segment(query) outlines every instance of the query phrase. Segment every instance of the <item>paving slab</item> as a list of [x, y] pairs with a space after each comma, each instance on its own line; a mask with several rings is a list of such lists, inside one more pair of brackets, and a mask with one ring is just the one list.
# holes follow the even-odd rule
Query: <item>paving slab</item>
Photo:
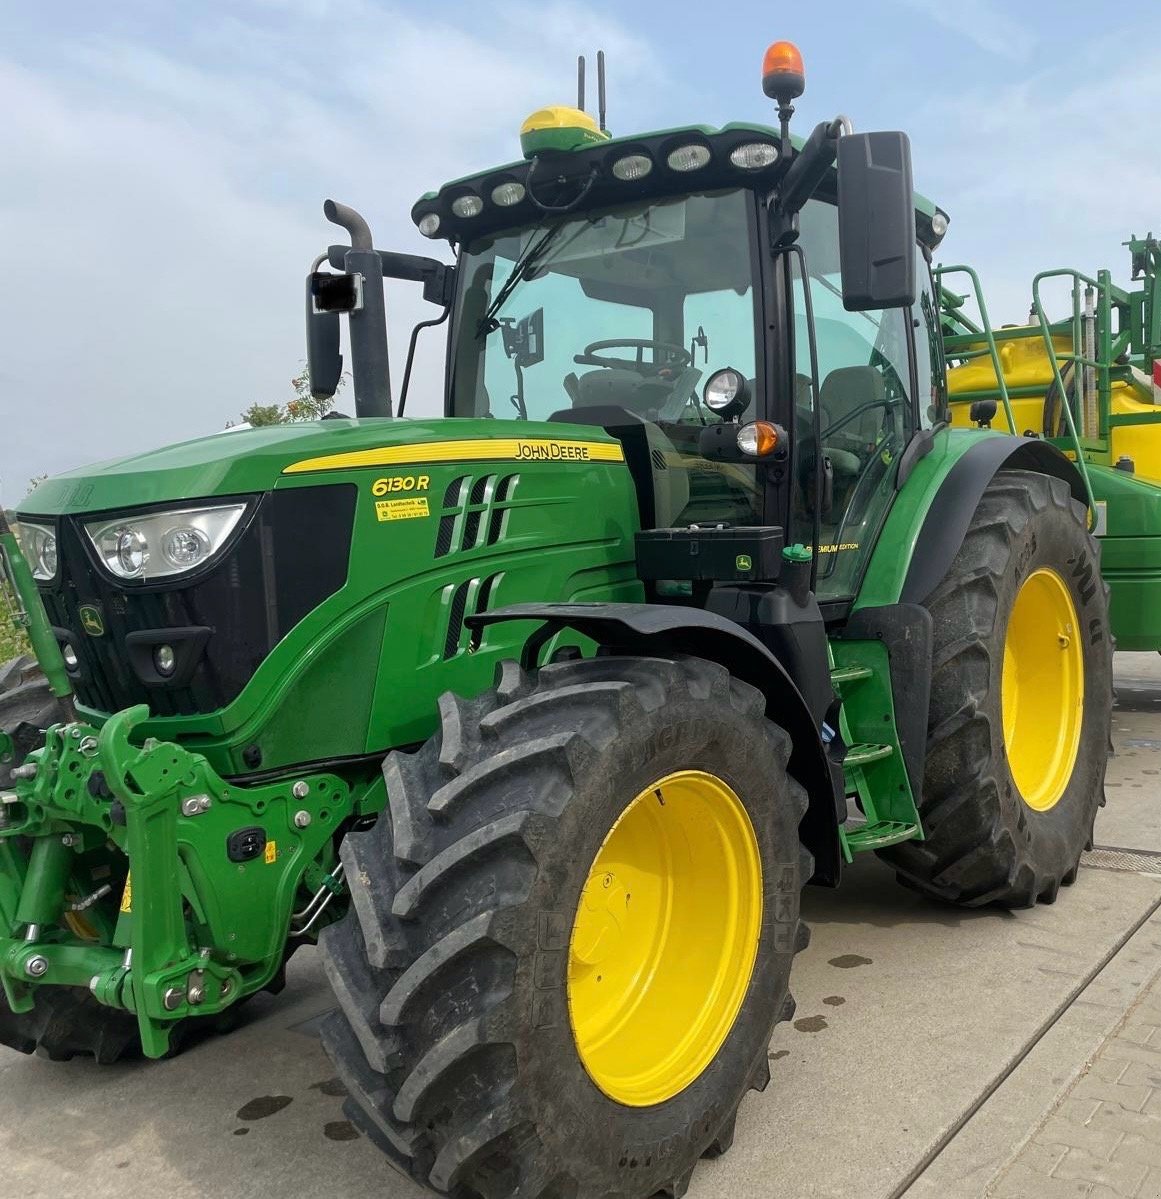
[[[766, 1195], [792, 1199], [982, 1196], [996, 1178], [1019, 1179], [1047, 1165], [1056, 1192], [1100, 1197], [1084, 1152], [1107, 1145], [1082, 1109], [1108, 1101], [1094, 1091], [1120, 1085], [1143, 1120], [1158, 1097], [1109, 1064], [1087, 1071], [1161, 962], [1161, 876], [1087, 867], [1055, 905], [1021, 913], [965, 912], [933, 905], [898, 886], [882, 863], [864, 858], [837, 892], [808, 890], [805, 907], [815, 938], [796, 966], [793, 986], [799, 1005], [794, 1025], [780, 1027], [771, 1045], [773, 1084], [743, 1103], [733, 1150], [696, 1172], [690, 1199]], [[211, 1040], [171, 1062], [101, 1068], [83, 1061], [55, 1065], [0, 1050], [0, 1150], [5, 1162], [0, 1196], [115, 1199], [266, 1199], [418, 1199], [422, 1192], [400, 1178], [344, 1122], [330, 1067], [314, 1032], [330, 1000], [316, 956], [305, 952], [293, 963], [285, 995], [258, 1001], [247, 1024], [230, 1038]], [[1117, 712], [1109, 805], [1098, 820], [1098, 843], [1161, 851], [1161, 774], [1161, 757], [1146, 743], [1161, 735], [1161, 658], [1124, 655], [1118, 664], [1122, 705]], [[1052, 1144], [1034, 1139], [1057, 1108], [1081, 1128], [1058, 1161]], [[1107, 1183], [1126, 1186], [1146, 1149], [1130, 1141], [1130, 1164]], [[974, 1173], [963, 1164], [978, 1161], [982, 1144], [992, 1156]], [[1142, 1194], [1160, 1167], [1145, 1162]]]

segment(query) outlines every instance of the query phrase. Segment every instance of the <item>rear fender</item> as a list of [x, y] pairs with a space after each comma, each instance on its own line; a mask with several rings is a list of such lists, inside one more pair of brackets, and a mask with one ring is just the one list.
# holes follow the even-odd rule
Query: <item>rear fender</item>
[[962, 430], [943, 430], [936, 435], [937, 446], [916, 464], [901, 488], [885, 524], [855, 604], [855, 609], [898, 604], [922, 604], [945, 576], [959, 550], [982, 495], [999, 470], [1018, 469], [1054, 476], [1067, 482], [1075, 498], [1087, 506], [1087, 495], [1079, 469], [1053, 445], [1035, 438]]
[[718, 662], [736, 677], [756, 687], [766, 696], [767, 715], [788, 732], [793, 746], [788, 771], [808, 792], [809, 808], [800, 828], [803, 841], [815, 858], [814, 882], [837, 886], [841, 868], [837, 813], [846, 809], [841, 790], [841, 772], [832, 771], [823, 741], [802, 695], [782, 665], [760, 641], [736, 623], [700, 609], [643, 604], [595, 603], [530, 603], [507, 606], [466, 618], [467, 625], [478, 628], [507, 621], [541, 621], [540, 627], [526, 640], [521, 661], [525, 669], [535, 669], [544, 646], [563, 629], [571, 629], [612, 652], [668, 656], [682, 653]]

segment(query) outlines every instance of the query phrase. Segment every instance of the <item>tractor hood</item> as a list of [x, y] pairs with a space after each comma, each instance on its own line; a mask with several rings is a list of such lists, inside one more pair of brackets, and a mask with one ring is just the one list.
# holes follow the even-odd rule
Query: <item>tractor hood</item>
[[617, 443], [592, 426], [574, 428], [556, 423], [468, 419], [397, 420], [345, 418], [219, 433], [157, 450], [80, 468], [45, 481], [19, 506], [21, 516], [70, 515], [229, 495], [267, 492], [279, 484], [347, 467], [389, 466], [401, 462], [435, 462], [464, 457], [487, 460], [494, 442], [497, 458], [551, 456], [555, 447], [565, 446], [561, 439], [583, 438], [585, 443]]

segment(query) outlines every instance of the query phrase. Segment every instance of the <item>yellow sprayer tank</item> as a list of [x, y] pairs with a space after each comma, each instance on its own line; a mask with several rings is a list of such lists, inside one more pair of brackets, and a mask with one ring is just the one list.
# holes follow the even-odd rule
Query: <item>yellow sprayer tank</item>
[[[1009, 393], [1035, 387], [1039, 394], [1028, 397], [1014, 396], [1010, 401], [1018, 433], [1044, 434], [1044, 403], [1055, 379], [1039, 324], [1031, 326], [1007, 327], [995, 333], [1002, 374]], [[992, 427], [1003, 430], [1006, 423], [992, 360], [982, 337], [977, 348], [985, 353], [947, 371], [953, 426], [970, 426], [970, 401], [956, 397], [984, 391], [993, 395], [999, 407]], [[1161, 423], [1112, 427], [1110, 461], [1131, 458], [1137, 478], [1161, 484]], [[1158, 412], [1150, 382], [1135, 370], [1128, 379], [1113, 380], [1110, 391], [1110, 412], [1115, 415]], [[1055, 336], [1053, 345], [1061, 359], [1073, 349], [1070, 336]]]

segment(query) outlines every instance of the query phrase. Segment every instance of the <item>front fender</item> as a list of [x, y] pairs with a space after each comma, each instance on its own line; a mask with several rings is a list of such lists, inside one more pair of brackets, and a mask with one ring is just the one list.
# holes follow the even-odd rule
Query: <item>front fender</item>
[[561, 629], [569, 628], [610, 650], [661, 656], [692, 655], [721, 663], [736, 677], [756, 687], [766, 696], [768, 716], [788, 732], [793, 745], [788, 771], [807, 790], [810, 805], [801, 827], [802, 839], [815, 858], [815, 881], [835, 885], [841, 869], [837, 814], [846, 807], [835, 771], [831, 770], [822, 739], [803, 696], [781, 663], [761, 642], [741, 626], [725, 618], [700, 609], [662, 605], [622, 603], [529, 603], [507, 606], [466, 618], [472, 628], [506, 621], [535, 620], [543, 622], [524, 647], [522, 666], [533, 669], [545, 644]]
[[932, 450], [917, 463], [905, 480], [886, 520], [855, 604], [855, 610], [903, 603], [922, 604], [947, 573], [959, 549], [985, 489], [1001, 469], [1018, 469], [1051, 475], [1066, 480], [1078, 502], [1088, 505], [1083, 479], [1077, 467], [1054, 446], [1039, 439], [979, 430], [944, 429], [935, 434]]

